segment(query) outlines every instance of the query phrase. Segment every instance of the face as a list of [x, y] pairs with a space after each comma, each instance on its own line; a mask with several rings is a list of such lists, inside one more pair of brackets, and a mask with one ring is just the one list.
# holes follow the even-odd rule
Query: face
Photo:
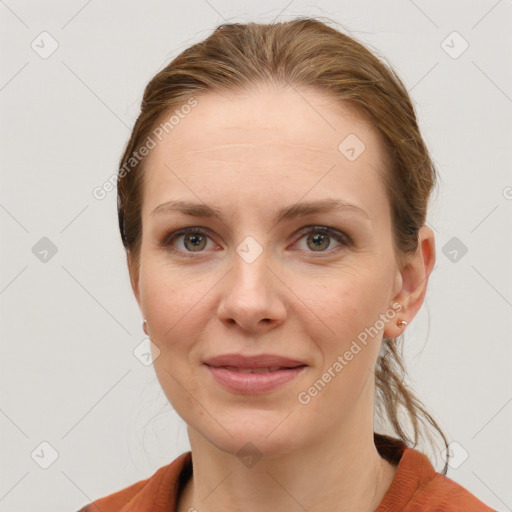
[[[151, 151], [146, 163], [142, 215], [143, 233], [138, 273], [131, 270], [132, 285], [154, 345], [154, 369], [168, 400], [192, 431], [225, 452], [235, 453], [250, 440], [265, 455], [283, 453], [332, 437], [335, 432], [372, 428], [375, 365], [383, 335], [397, 319], [392, 304], [401, 284], [393, 246], [390, 206], [380, 174], [384, 169], [384, 151], [374, 128], [315, 90], [283, 91], [263, 88], [256, 92], [226, 96], [210, 94], [197, 97], [197, 104]], [[220, 354], [273, 354], [301, 362], [302, 369], [272, 389], [248, 392], [225, 386], [204, 362]], [[212, 216], [204, 208], [174, 209], [168, 203], [175, 201], [194, 203], [217, 214]], [[311, 208], [326, 201], [331, 208]]]

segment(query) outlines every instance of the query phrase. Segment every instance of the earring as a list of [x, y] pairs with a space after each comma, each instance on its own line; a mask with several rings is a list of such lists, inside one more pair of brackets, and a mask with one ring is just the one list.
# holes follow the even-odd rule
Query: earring
[[144, 319], [142, 326], [144, 331], [146, 335], [149, 335], [147, 328], [147, 321]]
[[408, 325], [408, 323], [406, 321], [402, 320], [397, 320], [396, 324], [398, 327], [402, 327], [402, 326], [404, 327]]

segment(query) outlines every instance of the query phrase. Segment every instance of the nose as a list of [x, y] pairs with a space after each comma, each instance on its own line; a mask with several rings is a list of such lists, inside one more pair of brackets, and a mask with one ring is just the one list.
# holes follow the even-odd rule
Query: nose
[[283, 323], [286, 317], [285, 297], [284, 293], [287, 288], [279, 278], [276, 271], [270, 268], [264, 251], [255, 261], [247, 262], [236, 253], [234, 257], [234, 265], [232, 269], [223, 281], [222, 294], [218, 309], [218, 318], [227, 325], [238, 325], [243, 331], [255, 333], [273, 329]]

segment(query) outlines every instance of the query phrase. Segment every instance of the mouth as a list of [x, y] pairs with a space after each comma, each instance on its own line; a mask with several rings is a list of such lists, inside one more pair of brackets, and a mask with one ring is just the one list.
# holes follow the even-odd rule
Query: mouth
[[205, 364], [206, 369], [213, 378], [213, 382], [220, 385], [223, 389], [235, 393], [247, 395], [253, 395], [271, 392], [277, 390], [286, 383], [288, 383], [295, 379], [306, 369], [307, 365], [303, 364], [291, 367], [282, 366], [262, 367], [247, 368], [228, 365], [222, 366], [213, 366]]
[[228, 353], [211, 357], [203, 361], [206, 365], [213, 367], [224, 367], [235, 370], [264, 370], [268, 369], [274, 371], [281, 369], [291, 368], [305, 365], [304, 361], [294, 359], [284, 356], [276, 354], [266, 354], [247, 355], [239, 353]]
[[289, 370], [303, 367], [307, 365], [289, 366], [291, 367], [282, 366], [251, 368], [238, 367], [226, 365], [222, 366], [213, 366], [206, 364], [213, 368], [223, 368], [230, 371], [244, 373], [266, 373], [275, 372], [283, 370]]

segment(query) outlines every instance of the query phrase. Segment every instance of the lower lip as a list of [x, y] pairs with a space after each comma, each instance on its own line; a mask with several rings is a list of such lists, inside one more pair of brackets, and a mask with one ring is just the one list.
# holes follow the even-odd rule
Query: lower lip
[[307, 367], [304, 366], [264, 373], [245, 373], [231, 370], [221, 367], [214, 367], [205, 365], [217, 382], [232, 391], [248, 394], [255, 394], [273, 390], [297, 377]]

